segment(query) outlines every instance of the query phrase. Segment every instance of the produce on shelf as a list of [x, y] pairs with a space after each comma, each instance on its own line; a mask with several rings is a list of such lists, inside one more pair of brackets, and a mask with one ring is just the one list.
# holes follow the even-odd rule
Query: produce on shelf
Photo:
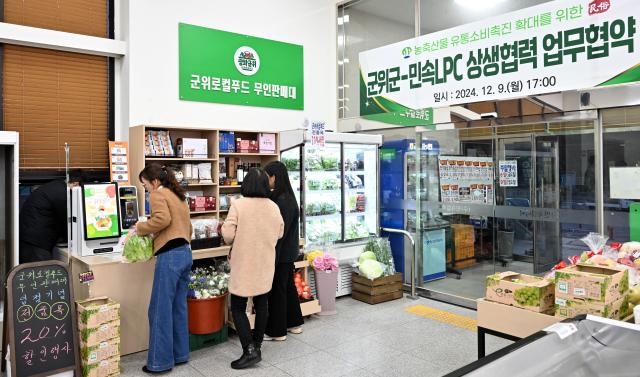
[[331, 177], [326, 179], [322, 182], [322, 189], [327, 190], [336, 190], [340, 188], [340, 180], [334, 177]]
[[346, 232], [346, 239], [355, 239], [368, 237], [370, 234], [366, 224], [357, 220], [351, 220], [347, 223]]
[[328, 171], [334, 171], [339, 170], [339, 158], [333, 156], [323, 155], [321, 158], [321, 162], [323, 170]]
[[338, 212], [336, 205], [332, 203], [328, 202], [313, 202], [307, 204], [306, 209], [306, 216], [314, 216], [327, 215], [334, 214]]
[[309, 190], [320, 190], [322, 186], [322, 184], [320, 180], [314, 179], [308, 179], [307, 181], [307, 185]]
[[374, 279], [381, 276], [388, 276], [396, 273], [395, 266], [391, 252], [389, 241], [385, 238], [371, 238], [367, 243], [363, 249], [363, 251], [360, 255], [356, 266], [359, 274], [365, 276], [369, 279]]
[[346, 174], [345, 177], [345, 181], [348, 187], [352, 189], [361, 188], [363, 187], [363, 183], [362, 179], [355, 174]]
[[284, 158], [284, 156], [281, 160], [283, 164], [284, 164], [288, 171], [292, 171], [299, 170], [300, 166], [299, 159], [295, 158]]
[[299, 299], [304, 300], [310, 300], [312, 297], [310, 288], [304, 280], [299, 272], [295, 272], [297, 273], [294, 273], [294, 281], [298, 295]]
[[330, 219], [324, 220], [319, 220], [307, 219], [307, 223], [306, 234], [307, 240], [311, 243], [327, 241], [334, 241], [340, 239], [341, 232], [341, 228], [338, 220]]
[[321, 157], [315, 154], [311, 153], [308, 153], [305, 160], [306, 166], [306, 170], [309, 171], [319, 171], [323, 170], [323, 166]]

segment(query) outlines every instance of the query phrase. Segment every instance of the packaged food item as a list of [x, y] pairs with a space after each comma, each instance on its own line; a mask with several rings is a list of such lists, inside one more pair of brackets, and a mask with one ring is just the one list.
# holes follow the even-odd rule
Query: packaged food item
[[207, 163], [201, 163], [197, 165], [198, 173], [199, 183], [213, 183], [212, 178], [212, 167], [211, 163], [205, 162]]
[[190, 138], [179, 138], [176, 140], [177, 150], [177, 156], [184, 158], [208, 158], [208, 139]]
[[485, 283], [486, 293], [486, 299], [492, 301], [529, 310], [536, 312], [552, 312], [554, 309], [554, 295], [555, 287], [554, 283], [539, 277], [509, 271], [487, 276]]
[[120, 311], [120, 304], [105, 296], [78, 301], [76, 303], [78, 314], [78, 319], [79, 323], [86, 327], [96, 327], [106, 323], [111, 322], [120, 318], [119, 309]]
[[614, 302], [629, 293], [629, 271], [614, 267], [594, 266], [579, 264], [569, 266], [555, 271], [556, 297], [569, 300], [576, 299], [580, 299], [609, 304]]

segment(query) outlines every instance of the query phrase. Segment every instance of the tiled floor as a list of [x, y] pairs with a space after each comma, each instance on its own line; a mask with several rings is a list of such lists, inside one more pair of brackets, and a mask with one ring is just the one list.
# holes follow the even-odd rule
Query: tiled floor
[[[289, 335], [285, 342], [265, 342], [263, 349], [263, 361], [256, 367], [240, 371], [232, 370], [229, 364], [242, 353], [237, 336], [231, 335], [227, 343], [191, 353], [191, 362], [186, 365], [175, 368], [168, 376], [222, 377], [231, 376], [261, 376], [268, 377], [291, 376], [385, 376], [441, 376], [475, 360], [477, 356], [477, 338], [475, 332], [405, 312], [405, 308], [418, 304], [457, 314], [475, 318], [475, 311], [424, 299], [416, 300], [402, 299], [372, 306], [346, 297], [338, 299], [338, 315], [328, 317], [314, 317], [307, 320], [302, 335]], [[140, 353], [122, 358], [122, 376], [145, 376], [141, 369], [146, 359], [146, 353]], [[506, 340], [487, 336], [488, 353], [510, 344]]]

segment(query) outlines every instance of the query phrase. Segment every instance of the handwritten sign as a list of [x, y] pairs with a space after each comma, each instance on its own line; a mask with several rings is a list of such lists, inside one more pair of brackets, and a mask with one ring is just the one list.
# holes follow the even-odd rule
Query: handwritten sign
[[326, 126], [325, 122], [313, 122], [311, 126], [311, 141], [313, 146], [321, 147], [325, 147], [325, 126]]
[[55, 261], [21, 264], [12, 270], [7, 280], [8, 316], [9, 337], [12, 373], [16, 377], [46, 375], [51, 375], [71, 370], [77, 371], [78, 351], [76, 342], [77, 334], [72, 285], [70, 281], [68, 269], [63, 263]]
[[499, 163], [499, 181], [501, 187], [518, 187], [518, 183], [517, 160], [500, 160]]

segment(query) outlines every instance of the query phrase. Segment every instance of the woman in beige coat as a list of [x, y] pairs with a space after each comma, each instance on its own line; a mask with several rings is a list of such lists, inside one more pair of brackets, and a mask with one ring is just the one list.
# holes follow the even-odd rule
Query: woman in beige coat
[[[267, 322], [268, 310], [268, 293], [271, 289], [275, 268], [275, 247], [277, 242], [283, 235], [284, 223], [277, 205], [269, 199], [270, 194], [268, 177], [262, 170], [254, 168], [250, 170], [244, 179], [241, 190], [243, 198], [234, 201], [222, 228], [222, 234], [226, 244], [233, 244], [230, 256], [231, 271], [229, 285], [231, 296], [231, 310], [235, 326], [243, 348], [243, 353], [241, 358], [230, 363], [233, 369], [244, 369], [261, 361], [261, 347]], [[246, 311], [248, 297], [252, 297], [256, 315], [254, 329], [252, 333]]]

